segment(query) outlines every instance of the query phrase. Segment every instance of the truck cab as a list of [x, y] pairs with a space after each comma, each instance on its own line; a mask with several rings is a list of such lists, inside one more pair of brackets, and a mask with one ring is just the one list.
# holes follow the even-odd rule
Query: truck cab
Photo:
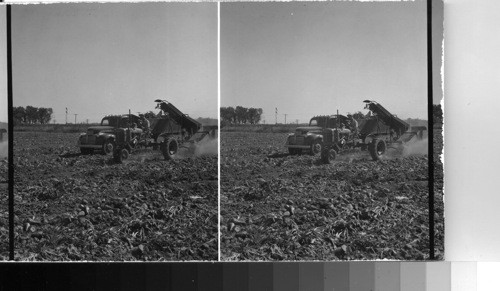
[[290, 134], [288, 137], [285, 145], [288, 149], [290, 154], [300, 154], [304, 151], [309, 152], [312, 156], [321, 153], [323, 147], [324, 137], [323, 138], [324, 129], [330, 129], [339, 133], [339, 136], [346, 137], [346, 138], [351, 135], [351, 130], [346, 127], [348, 118], [346, 116], [337, 114], [338, 115], [320, 116], [316, 116], [311, 119], [308, 126], [296, 128], [294, 133]]
[[91, 154], [96, 150], [101, 152], [106, 155], [112, 153], [116, 145], [116, 141], [117, 137], [123, 134], [129, 134], [131, 138], [131, 146], [134, 146], [141, 138], [143, 131], [140, 127], [140, 119], [137, 115], [129, 114], [125, 115], [112, 115], [104, 117], [101, 121], [100, 125], [89, 127], [85, 133], [81, 133], [79, 138], [77, 144], [82, 154]]

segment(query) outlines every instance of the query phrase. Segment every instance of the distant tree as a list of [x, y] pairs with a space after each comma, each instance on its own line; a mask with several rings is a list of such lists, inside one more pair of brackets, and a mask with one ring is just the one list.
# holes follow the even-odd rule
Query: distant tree
[[17, 124], [26, 123], [26, 111], [24, 107], [20, 106], [18, 107], [14, 107], [13, 110], [13, 114], [14, 124]]
[[49, 123], [52, 118], [53, 110], [52, 108], [46, 108], [40, 107], [42, 108], [37, 108], [37, 122], [41, 124], [45, 124]]
[[221, 107], [220, 110], [221, 120], [227, 123], [231, 124], [232, 123], [237, 123], [235, 109], [232, 107]]
[[251, 124], [257, 124], [260, 122], [263, 111], [261, 108], [249, 108], [247, 111], [247, 121]]
[[31, 106], [27, 106], [25, 110], [26, 114], [26, 119], [27, 123], [32, 124], [36, 123], [38, 119], [38, 109], [35, 107]]
[[246, 108], [241, 106], [237, 106], [235, 109], [235, 111], [237, 122], [238, 123], [242, 124], [247, 123], [248, 117], [248, 109]]

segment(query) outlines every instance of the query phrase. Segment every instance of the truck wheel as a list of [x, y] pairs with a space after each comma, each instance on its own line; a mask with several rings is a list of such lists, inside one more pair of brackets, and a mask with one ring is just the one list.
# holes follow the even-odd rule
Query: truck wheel
[[110, 140], [106, 140], [103, 145], [102, 147], [102, 151], [103, 155], [107, 155], [113, 153], [114, 151], [115, 146], [114, 142]]
[[298, 153], [297, 149], [293, 148], [288, 148], [289, 154], [292, 155], [297, 155]]
[[326, 150], [326, 149], [321, 152], [321, 160], [324, 164], [328, 164], [334, 160], [336, 159], [336, 154], [337, 154], [335, 150], [333, 149]]
[[115, 162], [121, 163], [125, 160], [128, 159], [129, 155], [129, 151], [126, 149], [122, 149], [120, 150], [115, 150], [113, 153], [113, 155]]
[[165, 159], [166, 160], [170, 160], [174, 158], [178, 150], [178, 145], [177, 140], [176, 140], [172, 138], [168, 138], [167, 140], [160, 145], [160, 149]]
[[310, 153], [313, 156], [322, 152], [323, 145], [321, 141], [319, 140], [315, 140], [312, 144], [311, 146]]
[[376, 139], [374, 139], [369, 146], [368, 149], [373, 160], [376, 161], [380, 159], [380, 155], [381, 156], [385, 153], [386, 149], [386, 145], [385, 141]]

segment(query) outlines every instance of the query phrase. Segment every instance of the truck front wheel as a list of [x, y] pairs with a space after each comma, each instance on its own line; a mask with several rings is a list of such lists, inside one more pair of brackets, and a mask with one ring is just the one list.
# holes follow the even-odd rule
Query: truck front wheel
[[103, 155], [107, 155], [113, 153], [114, 151], [115, 145], [113, 141], [111, 140], [106, 140], [103, 145], [102, 148]]
[[317, 155], [315, 154], [320, 154], [322, 151], [323, 145], [321, 141], [320, 140], [316, 140], [312, 143], [310, 151], [312, 156]]

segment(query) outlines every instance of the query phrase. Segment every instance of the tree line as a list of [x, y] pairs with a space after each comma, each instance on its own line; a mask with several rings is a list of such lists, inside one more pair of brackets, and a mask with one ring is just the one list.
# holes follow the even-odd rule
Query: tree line
[[50, 122], [52, 118], [53, 110], [54, 109], [50, 108], [28, 106], [24, 107], [20, 106], [13, 108], [13, 118], [15, 124], [46, 124]]
[[220, 110], [221, 122], [236, 124], [257, 124], [261, 121], [261, 117], [264, 111], [260, 108], [247, 108], [240, 106], [235, 107], [237, 108], [229, 107], [221, 107]]

